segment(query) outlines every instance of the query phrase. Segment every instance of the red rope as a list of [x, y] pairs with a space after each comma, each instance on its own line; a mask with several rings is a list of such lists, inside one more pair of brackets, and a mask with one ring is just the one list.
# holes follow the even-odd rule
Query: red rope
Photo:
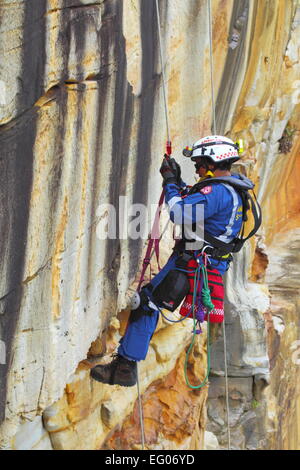
[[[155, 216], [145, 256], [143, 260], [142, 269], [137, 291], [140, 291], [143, 281], [144, 283], [145, 273], [147, 268], [150, 263], [151, 259], [151, 253], [154, 244], [154, 249], [156, 256], [159, 271], [160, 271], [159, 256], [160, 231], [160, 218], [161, 212], [165, 197], [165, 190], [163, 189], [159, 199], [158, 205]], [[172, 145], [170, 141], [167, 141], [166, 146], [166, 154], [169, 159], [172, 152]]]

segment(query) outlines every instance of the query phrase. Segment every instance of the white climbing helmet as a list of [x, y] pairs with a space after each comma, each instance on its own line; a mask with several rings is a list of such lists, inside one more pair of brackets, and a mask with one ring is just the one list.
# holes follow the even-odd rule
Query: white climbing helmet
[[229, 160], [233, 162], [239, 160], [238, 145], [234, 143], [231, 139], [223, 136], [213, 135], [215, 136], [208, 136], [201, 139], [194, 143], [191, 152], [191, 159], [194, 161], [200, 157], [209, 157], [214, 163], [218, 163], [222, 161]]

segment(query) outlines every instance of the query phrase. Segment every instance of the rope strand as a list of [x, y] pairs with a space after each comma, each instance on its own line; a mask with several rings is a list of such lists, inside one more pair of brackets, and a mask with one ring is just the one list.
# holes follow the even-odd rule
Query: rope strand
[[228, 446], [228, 450], [231, 450], [231, 436], [230, 432], [229, 413], [229, 399], [228, 382], [228, 378], [227, 357], [227, 353], [226, 338], [225, 319], [223, 321], [223, 329], [224, 349], [224, 363], [225, 383], [225, 390], [226, 402], [227, 422], [227, 426]]
[[[212, 17], [211, 0], [208, 0], [209, 25], [209, 35], [210, 57], [210, 64], [211, 86], [212, 112], [213, 132], [215, 136], [217, 131], [216, 126], [216, 120], [215, 101], [214, 94], [213, 71], [213, 53], [212, 24]], [[228, 380], [227, 353], [226, 340], [225, 319], [223, 321], [223, 328], [224, 350], [224, 364], [225, 386], [226, 403], [227, 423], [228, 449], [229, 451], [231, 448], [231, 437], [230, 433], [229, 412], [229, 403]]]
[[[211, 301], [207, 275], [206, 266], [203, 264], [196, 269], [194, 277], [194, 286], [192, 307], [193, 319], [193, 335], [191, 343], [188, 349], [186, 354], [184, 368], [184, 372], [186, 383], [188, 387], [195, 390], [204, 387], [208, 382], [209, 375], [210, 371], [210, 358], [211, 354], [210, 339], [210, 312], [214, 307]], [[200, 275], [202, 271], [203, 283], [202, 295], [203, 291], [207, 290], [207, 296], [202, 297], [202, 301], [207, 308], [207, 370], [206, 375], [202, 382], [198, 385], [192, 385], [189, 381], [187, 372], [188, 366], [188, 362], [189, 356], [194, 346], [196, 335], [196, 321], [195, 314], [196, 298], [200, 280]]]
[[158, 0], [156, 0], [156, 9], [158, 26], [159, 48], [162, 74], [163, 86], [163, 90], [164, 104], [165, 114], [167, 133], [167, 140], [170, 141], [169, 123], [168, 116], [168, 107], [167, 103], [166, 86], [166, 82], [164, 68], [164, 64], [165, 64], [163, 56], [162, 45], [162, 40], [160, 22], [160, 15], [158, 3]]
[[216, 122], [215, 101], [214, 93], [213, 72], [213, 46], [212, 41], [213, 43], [212, 36], [212, 17], [211, 0], [208, 0], [208, 4], [209, 24], [209, 38], [210, 60], [210, 70], [211, 92], [212, 113], [213, 129], [213, 133], [215, 136], [217, 131], [216, 128]]
[[141, 436], [142, 450], [144, 450], [145, 444], [144, 425], [143, 412], [141, 396], [140, 392], [139, 381], [139, 367], [137, 362], [137, 386], [138, 394], [139, 412], [140, 424], [141, 432]]

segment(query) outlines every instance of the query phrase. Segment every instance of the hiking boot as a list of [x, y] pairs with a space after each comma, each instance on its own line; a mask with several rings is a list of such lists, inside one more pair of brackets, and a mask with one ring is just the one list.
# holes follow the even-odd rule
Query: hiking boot
[[137, 379], [137, 366], [136, 361], [131, 361], [116, 353], [112, 362], [108, 364], [104, 365], [98, 365], [91, 369], [91, 377], [95, 380], [106, 384], [126, 386], [127, 387], [136, 385]]

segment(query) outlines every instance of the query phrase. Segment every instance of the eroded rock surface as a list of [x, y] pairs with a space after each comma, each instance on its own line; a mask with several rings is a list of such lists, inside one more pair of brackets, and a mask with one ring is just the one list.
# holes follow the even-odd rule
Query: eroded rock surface
[[[101, 224], [107, 222], [107, 203], [125, 214], [121, 196], [126, 196], [129, 203], [156, 204], [162, 187], [158, 170], [166, 138], [161, 69], [154, 0], [0, 0], [0, 176], [1, 180], [0, 373], [0, 436], [2, 449], [92, 449], [141, 448], [136, 388], [125, 390], [90, 382], [89, 371], [96, 360], [108, 360], [125, 328], [129, 293], [135, 288], [145, 241], [128, 239], [100, 240]], [[230, 392], [232, 443], [235, 448], [299, 448], [296, 419], [299, 409], [299, 390], [295, 380], [298, 365], [291, 362], [290, 355], [298, 351], [297, 259], [299, 201], [299, 2], [295, 0], [213, 0], [214, 81], [218, 132], [245, 139], [245, 150], [239, 170], [255, 180], [265, 219], [258, 237], [238, 255], [226, 278], [227, 291], [226, 322]], [[183, 375], [183, 361], [191, 336], [191, 324], [171, 326], [161, 323], [153, 339], [148, 358], [139, 366], [145, 417], [146, 446], [152, 449], [196, 449], [226, 446], [222, 337], [215, 336], [208, 406], [210, 429], [206, 423], [207, 386], [199, 392], [187, 390]], [[170, 125], [174, 154], [181, 164], [185, 180], [193, 184], [193, 165], [181, 158], [181, 149], [211, 131], [211, 95], [207, 1], [159, 0]], [[206, 334], [204, 330], [189, 361], [193, 381], [203, 380], [206, 370]], [[170, 236], [162, 243], [162, 257], [165, 262], [173, 242]]]

